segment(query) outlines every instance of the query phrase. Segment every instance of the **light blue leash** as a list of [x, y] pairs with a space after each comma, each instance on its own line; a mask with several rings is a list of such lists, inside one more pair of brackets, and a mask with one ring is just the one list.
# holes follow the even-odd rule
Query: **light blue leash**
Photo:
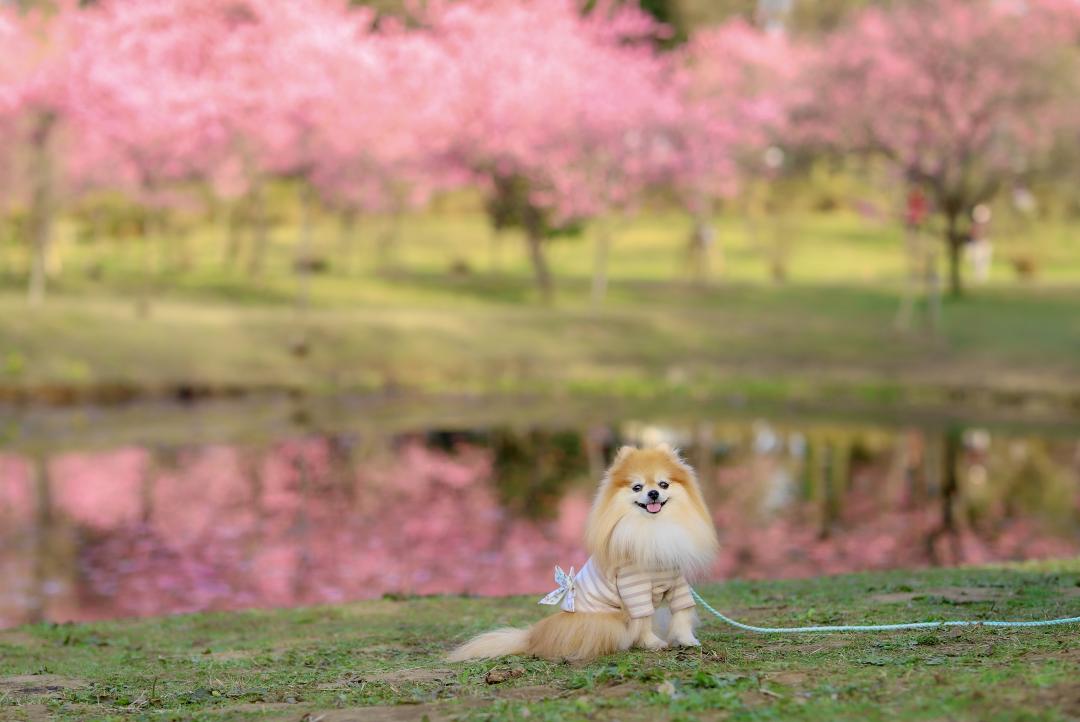
[[848, 632], [871, 632], [954, 627], [975, 627], [979, 626], [1005, 628], [1042, 627], [1080, 623], [1080, 616], [1038, 621], [970, 621], [970, 620], [871, 625], [849, 625], [786, 627], [762, 627], [745, 624], [728, 617], [711, 606], [695, 589], [690, 588], [692, 595], [705, 609], [722, 621], [732, 626], [748, 631], [760, 633], [825, 633]]

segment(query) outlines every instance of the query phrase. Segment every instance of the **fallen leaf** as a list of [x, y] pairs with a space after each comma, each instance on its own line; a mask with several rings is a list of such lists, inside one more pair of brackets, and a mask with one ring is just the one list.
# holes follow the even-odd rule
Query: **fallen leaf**
[[521, 677], [525, 674], [524, 668], [518, 667], [510, 669], [505, 669], [493, 668], [487, 672], [484, 679], [487, 684], [496, 684], [504, 682], [510, 679]]

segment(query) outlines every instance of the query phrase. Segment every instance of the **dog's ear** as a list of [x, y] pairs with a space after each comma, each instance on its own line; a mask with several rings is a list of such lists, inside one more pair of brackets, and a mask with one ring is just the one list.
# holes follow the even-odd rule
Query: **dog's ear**
[[637, 450], [636, 447], [628, 445], [623, 445], [618, 451], [612, 461], [611, 467], [615, 467], [625, 461], [633, 452]]

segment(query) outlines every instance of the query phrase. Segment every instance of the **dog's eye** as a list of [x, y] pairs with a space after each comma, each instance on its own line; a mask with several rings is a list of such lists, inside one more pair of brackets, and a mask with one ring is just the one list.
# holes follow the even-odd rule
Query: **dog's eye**
[[661, 489], [666, 489], [669, 487], [669, 483], [666, 481], [662, 481], [658, 484]]
[[636, 484], [632, 487], [632, 491], [636, 492], [640, 492], [643, 488], [643, 484]]

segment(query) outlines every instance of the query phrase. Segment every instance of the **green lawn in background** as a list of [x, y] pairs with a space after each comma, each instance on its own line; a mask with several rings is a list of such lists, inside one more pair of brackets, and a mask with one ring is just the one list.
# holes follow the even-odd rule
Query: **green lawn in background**
[[223, 228], [199, 226], [188, 241], [194, 266], [183, 273], [169, 268], [179, 241], [150, 243], [151, 266], [159, 269], [149, 285], [141, 271], [146, 244], [133, 240], [99, 243], [76, 242], [67, 227], [56, 258], [63, 262], [44, 308], [28, 310], [22, 291], [20, 248], [9, 243], [1, 247], [0, 320], [0, 388], [16, 391], [52, 387], [80, 390], [118, 383], [139, 392], [181, 385], [234, 389], [283, 388], [321, 391], [416, 388], [430, 392], [564, 390], [664, 393], [674, 386], [703, 391], [761, 382], [792, 387], [839, 385], [875, 387], [977, 385], [999, 388], [1074, 389], [1080, 366], [1080, 241], [1069, 227], [1044, 226], [1025, 246], [1040, 259], [1040, 277], [1025, 284], [1014, 279], [1007, 260], [1020, 243], [1002, 239], [992, 280], [958, 301], [946, 301], [941, 333], [899, 332], [894, 325], [906, 266], [900, 232], [846, 213], [794, 217], [782, 223], [791, 248], [786, 283], [769, 281], [768, 228], [755, 239], [741, 220], [720, 219], [719, 244], [724, 246], [725, 272], [705, 288], [686, 281], [682, 247], [689, 225], [681, 214], [646, 214], [617, 229], [610, 265], [611, 291], [599, 309], [588, 301], [593, 239], [588, 235], [551, 241], [551, 258], [559, 286], [554, 307], [537, 303], [519, 237], [509, 232], [495, 251], [482, 216], [452, 211], [404, 218], [393, 270], [377, 270], [375, 244], [387, 218], [363, 222], [349, 249], [343, 250], [332, 218], [318, 227], [316, 251], [328, 267], [312, 279], [309, 310], [296, 309], [298, 281], [292, 269], [294, 227], [277, 228], [264, 275], [255, 279], [222, 264]]

